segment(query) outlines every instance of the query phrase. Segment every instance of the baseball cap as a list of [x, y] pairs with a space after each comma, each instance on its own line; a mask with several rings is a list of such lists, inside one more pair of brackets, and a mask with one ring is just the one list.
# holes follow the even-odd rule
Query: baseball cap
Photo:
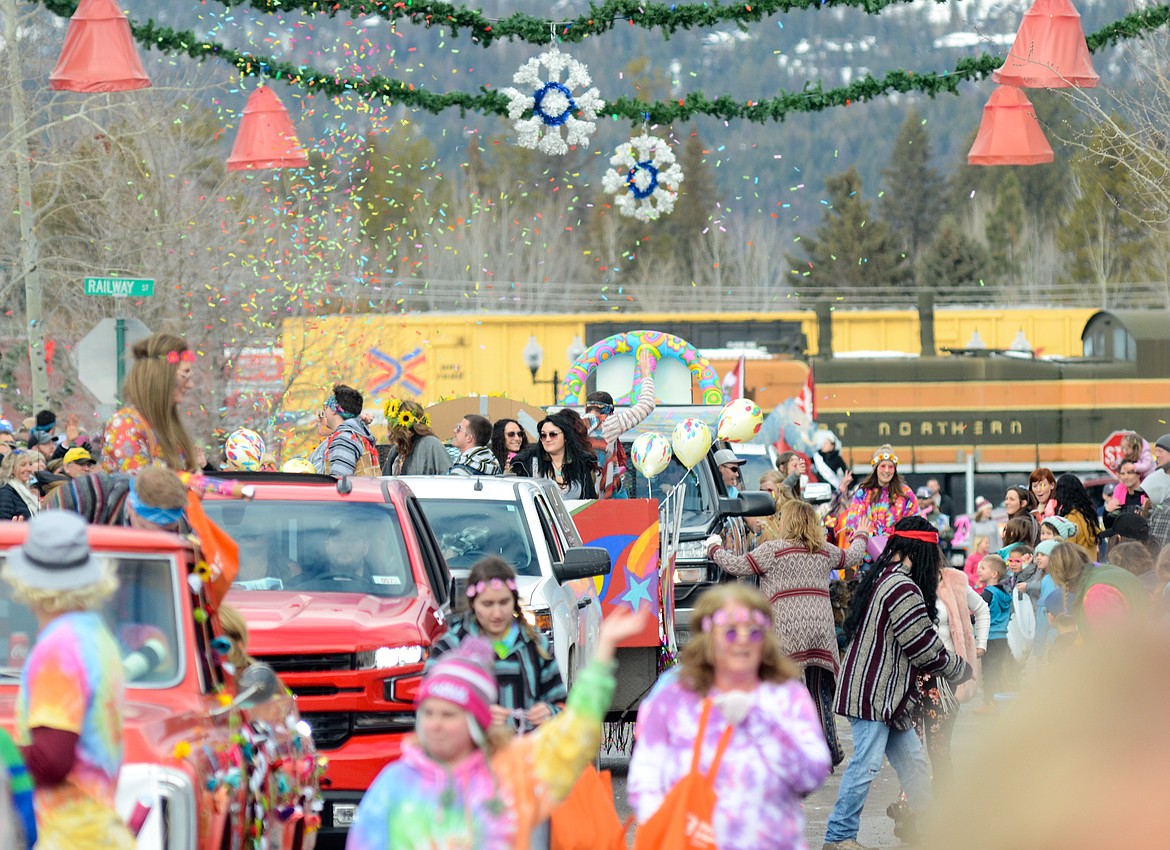
[[4, 418], [0, 418], [0, 433], [5, 433], [12, 434], [14, 431], [13, 427], [10, 421]]
[[720, 449], [715, 452], [714, 457], [717, 465], [721, 466], [729, 464], [741, 465], [744, 463], [731, 449]]
[[1108, 538], [1116, 536], [1145, 542], [1149, 537], [1149, 524], [1145, 518], [1135, 512], [1124, 512], [1116, 518], [1111, 528], [1097, 535], [1102, 538]]
[[62, 461], [62, 465], [72, 463], [78, 463], [92, 465], [96, 464], [89, 451], [81, 447], [74, 447], [67, 451]]

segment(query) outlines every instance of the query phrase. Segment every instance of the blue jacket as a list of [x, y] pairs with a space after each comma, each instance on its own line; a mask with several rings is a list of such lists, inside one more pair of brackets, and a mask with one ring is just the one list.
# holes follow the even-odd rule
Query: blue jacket
[[1010, 619], [1012, 607], [1011, 595], [1001, 587], [995, 585], [985, 588], [982, 592], [982, 598], [988, 603], [990, 614], [990, 626], [988, 640], [1006, 638], [1007, 627]]

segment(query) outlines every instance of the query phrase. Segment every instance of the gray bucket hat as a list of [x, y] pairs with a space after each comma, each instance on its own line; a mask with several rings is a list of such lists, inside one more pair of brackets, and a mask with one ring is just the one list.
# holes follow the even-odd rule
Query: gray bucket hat
[[86, 524], [79, 514], [63, 510], [50, 510], [39, 513], [28, 522], [28, 532], [23, 546], [10, 549], [6, 554], [10, 579], [33, 588], [45, 590], [72, 590], [88, 586], [101, 580], [104, 574], [101, 561], [92, 554], [88, 541]]

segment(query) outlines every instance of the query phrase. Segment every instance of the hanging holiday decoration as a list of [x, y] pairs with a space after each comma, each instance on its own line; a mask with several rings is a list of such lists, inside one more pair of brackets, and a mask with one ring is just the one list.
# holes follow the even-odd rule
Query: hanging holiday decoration
[[645, 222], [657, 220], [660, 216], [671, 212], [678, 197], [678, 187], [685, 177], [666, 140], [645, 133], [618, 146], [610, 160], [613, 168], [603, 175], [603, 190], [615, 195], [615, 203], [622, 214]]
[[71, 17], [60, 57], [50, 76], [50, 89], [67, 90], [87, 93], [124, 91], [140, 89], [151, 85], [132, 37], [130, 25], [116, 0], [81, 0]]
[[972, 165], [1032, 165], [1054, 162], [1054, 152], [1045, 137], [1032, 104], [1020, 88], [1001, 86], [994, 91], [985, 107], [979, 131], [968, 156], [968, 163]]
[[[527, 62], [513, 76], [513, 82], [524, 89], [506, 88], [501, 91], [509, 99], [508, 114], [518, 132], [517, 145], [530, 149], [538, 149], [547, 154], [563, 155], [568, 152], [569, 146], [585, 144], [596, 127], [597, 114], [605, 105], [596, 88], [591, 86], [591, 79], [585, 65], [554, 47]], [[568, 71], [564, 82], [560, 81], [562, 73]], [[565, 136], [560, 135], [562, 126], [566, 131]], [[542, 69], [547, 70], [547, 80], [542, 73]], [[575, 89], [584, 89], [575, 96]]]
[[1025, 14], [1012, 47], [1002, 67], [991, 74], [994, 82], [1004, 85], [1033, 88], [1097, 87], [1100, 77], [1094, 70], [1079, 14], [1069, 0], [1037, 0]]
[[[937, 71], [896, 69], [877, 77], [867, 75], [837, 88], [825, 88], [820, 82], [810, 81], [802, 88], [772, 97], [738, 101], [726, 95], [711, 98], [696, 90], [677, 98], [649, 103], [629, 95], [606, 104], [606, 113], [633, 121], [647, 119], [656, 124], [683, 123], [703, 114], [726, 122], [738, 120], [760, 124], [778, 121], [793, 113], [811, 113], [873, 101], [895, 93], [958, 94], [961, 83], [985, 79], [1004, 63], [1001, 56], [986, 54], [962, 58], [952, 70]], [[130, 18], [131, 35], [141, 44], [161, 53], [222, 62], [244, 75], [284, 80], [307, 91], [341, 97], [379, 98], [387, 102], [438, 114], [450, 108], [502, 116], [508, 113], [508, 99], [499, 91], [453, 91], [442, 93], [385, 75], [347, 77], [302, 63], [241, 51], [198, 32], [162, 26], [151, 20], [139, 23]], [[1091, 54], [1170, 25], [1170, 2], [1136, 10], [1085, 37]], [[702, 3], [667, 7], [669, 21], [649, 14], [620, 18], [632, 24], [669, 31], [715, 25], [705, 17], [709, 10], [731, 10]], [[368, 13], [429, 25], [437, 22], [426, 3], [373, 6]], [[894, 0], [781, 0], [782, 10], [847, 5], [861, 5], [868, 14], [877, 14]], [[516, 14], [517, 38], [533, 43], [547, 43], [549, 22]], [[493, 37], [477, 39], [485, 46], [504, 36], [502, 23], [471, 11], [469, 15], [482, 17], [482, 30]], [[572, 22], [557, 27], [557, 37], [568, 42], [595, 31]], [[69, 18], [75, 8], [71, 0], [35, 0], [56, 15]], [[759, 7], [742, 8], [743, 20], [754, 20]], [[318, 11], [318, 0], [297, 0], [312, 11]], [[250, 0], [267, 10], [267, 0]], [[543, 35], [534, 35], [534, 20]], [[590, 13], [588, 20], [601, 21]]]
[[306, 167], [309, 162], [306, 151], [302, 148], [289, 115], [279, 98], [269, 86], [262, 85], [251, 94], [245, 107], [232, 151], [227, 163], [228, 171]]

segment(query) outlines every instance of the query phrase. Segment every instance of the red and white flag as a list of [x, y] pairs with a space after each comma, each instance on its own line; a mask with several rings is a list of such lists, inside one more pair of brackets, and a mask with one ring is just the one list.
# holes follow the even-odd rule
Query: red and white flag
[[815, 383], [812, 366], [810, 365], [805, 384], [796, 400], [796, 406], [802, 415], [806, 425], [816, 421], [816, 398]]
[[745, 397], [745, 357], [741, 355], [737, 364], [723, 379], [721, 383], [725, 398], [729, 401]]

